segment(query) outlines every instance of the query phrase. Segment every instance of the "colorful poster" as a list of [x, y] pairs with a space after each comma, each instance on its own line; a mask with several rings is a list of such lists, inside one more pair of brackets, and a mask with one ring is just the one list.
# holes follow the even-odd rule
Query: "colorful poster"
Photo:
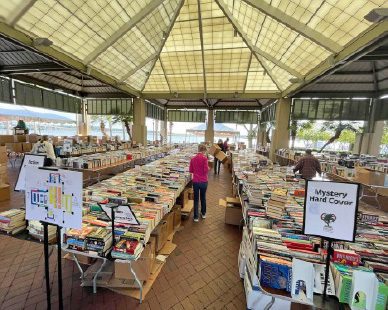
[[42, 221], [62, 227], [69, 228], [81, 229], [82, 223], [82, 189], [83, 187], [82, 172], [71, 171], [67, 170], [46, 168], [26, 167], [26, 186], [25, 190], [26, 208], [26, 219]]
[[357, 212], [358, 208], [359, 184], [321, 181], [307, 181], [306, 186], [305, 209], [303, 227], [303, 234], [312, 235], [338, 240], [349, 241], [353, 242], [355, 237]]
[[15, 187], [14, 191], [21, 191], [25, 190], [26, 169], [26, 167], [43, 167], [45, 158], [47, 156], [43, 155], [25, 154], [20, 169], [18, 178]]

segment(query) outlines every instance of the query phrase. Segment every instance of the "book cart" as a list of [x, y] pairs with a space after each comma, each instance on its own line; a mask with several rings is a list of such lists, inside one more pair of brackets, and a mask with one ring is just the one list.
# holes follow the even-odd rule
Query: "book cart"
[[[232, 185], [235, 196], [239, 197], [242, 207], [242, 211], [244, 224], [243, 229], [243, 236], [238, 259], [240, 275], [244, 282], [248, 309], [287, 309], [291, 307], [291, 303], [298, 303], [320, 308], [325, 309], [347, 309], [347, 301], [337, 300], [338, 296], [328, 290], [334, 290], [334, 283], [330, 279], [327, 291], [329, 295], [336, 295], [324, 299], [322, 295], [325, 275], [321, 273], [320, 293], [314, 290], [314, 294], [312, 300], [302, 300], [294, 297], [289, 293], [284, 290], [277, 289], [262, 285], [261, 278], [261, 266], [258, 255], [257, 241], [252, 229], [252, 221], [259, 211], [253, 207], [249, 200], [252, 194], [248, 195], [249, 187], [248, 179], [251, 171], [253, 180], [254, 175], [253, 171], [261, 169], [258, 164], [261, 160], [267, 160], [270, 166], [271, 162], [259, 155], [246, 156], [245, 161], [240, 168], [239, 163], [239, 153], [232, 153], [232, 158], [234, 166], [233, 173], [233, 181]], [[380, 286], [379, 291], [380, 307], [386, 303], [386, 292], [381, 295]], [[359, 210], [362, 214], [371, 210], [362, 206]], [[376, 309], [381, 309], [377, 305], [376, 301]], [[361, 194], [357, 197], [364, 197]], [[242, 174], [241, 170], [246, 170]], [[271, 172], [268, 177], [271, 178]], [[320, 179], [324, 181], [329, 179]], [[272, 217], [266, 217], [267, 220]], [[343, 294], [341, 290], [341, 299]], [[369, 217], [366, 213], [365, 217]], [[353, 302], [355, 300], [348, 300]], [[284, 167], [284, 173], [286, 172]]]

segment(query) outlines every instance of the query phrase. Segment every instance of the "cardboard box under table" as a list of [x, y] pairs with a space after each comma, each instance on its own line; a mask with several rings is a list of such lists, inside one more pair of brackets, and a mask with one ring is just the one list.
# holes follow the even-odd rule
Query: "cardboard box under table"
[[10, 185], [6, 184], [1, 184], [0, 187], [0, 201], [5, 201], [10, 200]]
[[157, 225], [159, 226], [156, 226], [151, 234], [151, 236], [155, 237], [156, 239], [155, 245], [156, 251], [157, 252], [163, 247], [166, 242], [168, 237], [167, 230], [167, 221], [162, 221]]
[[225, 223], [228, 224], [239, 226], [243, 218], [241, 205], [240, 203], [240, 199], [236, 198], [227, 197], [226, 199], [220, 199], [219, 201], [219, 205], [223, 207], [225, 207]]
[[[155, 249], [155, 245], [156, 239], [151, 237], [149, 242], [148, 242], [139, 258], [135, 261], [131, 262], [132, 269], [136, 274], [138, 280], [143, 281], [147, 281], [150, 276], [151, 272], [154, 262], [156, 254]], [[120, 279], [133, 280], [134, 278], [133, 274], [130, 272], [129, 263], [125, 262], [121, 261], [115, 261], [115, 278]]]

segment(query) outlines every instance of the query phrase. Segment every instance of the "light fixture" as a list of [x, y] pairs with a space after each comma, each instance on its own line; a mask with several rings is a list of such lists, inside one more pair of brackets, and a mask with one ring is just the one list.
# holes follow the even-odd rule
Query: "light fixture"
[[386, 95], [383, 95], [379, 98], [382, 99], [387, 99], [388, 98], [388, 94], [384, 94]]
[[179, 96], [177, 92], [174, 92], [174, 97], [177, 98], [179, 97], [177, 96]]
[[232, 97], [237, 98], [238, 98], [239, 93], [236, 91], [234, 92], [234, 96]]
[[86, 74], [90, 75], [91, 73], [91, 67], [87, 66], [86, 69]]
[[52, 41], [47, 38], [39, 38], [41, 37], [33, 39], [32, 45], [35, 47], [38, 46], [50, 46], [54, 43]]
[[234, 37], [238, 37], [238, 32], [235, 28], [234, 31]]
[[164, 30], [162, 34], [162, 38], [164, 41], [167, 37], [167, 35], [165, 31]]
[[377, 23], [384, 20], [388, 20], [388, 8], [376, 8], [372, 10], [368, 13], [368, 14], [364, 16], [364, 20], [365, 19], [368, 21], [373, 23]]
[[299, 83], [303, 83], [304, 81], [304, 79], [300, 78], [292, 78], [288, 80], [290, 81], [290, 82], [294, 84]]

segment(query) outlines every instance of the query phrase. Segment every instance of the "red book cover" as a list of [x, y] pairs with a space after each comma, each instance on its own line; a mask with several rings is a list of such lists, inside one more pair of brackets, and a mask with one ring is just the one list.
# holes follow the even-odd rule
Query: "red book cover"
[[333, 262], [342, 264], [350, 266], [359, 266], [361, 259], [359, 254], [358, 254], [353, 251], [341, 250], [335, 250], [333, 254], [332, 260]]

